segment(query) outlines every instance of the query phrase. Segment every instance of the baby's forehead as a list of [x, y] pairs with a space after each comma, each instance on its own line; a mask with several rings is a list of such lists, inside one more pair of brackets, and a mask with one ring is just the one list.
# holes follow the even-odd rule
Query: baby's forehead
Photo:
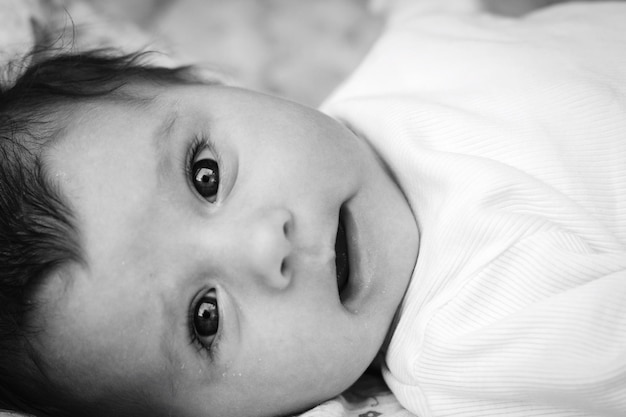
[[163, 120], [172, 109], [174, 102], [167, 96], [152, 91], [149, 95], [141, 95], [126, 93], [93, 98], [63, 108], [56, 117], [59, 130], [59, 137], [60, 141], [67, 140], [87, 141], [95, 132], [104, 131], [113, 133], [117, 129], [122, 129], [132, 126], [133, 128], [148, 127], [156, 121]]

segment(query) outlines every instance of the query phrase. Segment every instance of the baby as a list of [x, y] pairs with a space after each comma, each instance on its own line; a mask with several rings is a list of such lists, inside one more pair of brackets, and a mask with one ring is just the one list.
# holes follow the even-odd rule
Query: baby
[[487, 415], [552, 416], [621, 415], [626, 413], [626, 95], [626, 3], [560, 6], [516, 20], [481, 15], [472, 2], [397, 1], [377, 4], [388, 17], [387, 29], [361, 66], [318, 111], [288, 101], [197, 78], [189, 68], [167, 69], [142, 65], [137, 58], [88, 53], [35, 60], [14, 86], [1, 91], [2, 142], [0, 218], [1, 252], [0, 405], [37, 415], [274, 416], [301, 412], [344, 391], [359, 378], [379, 354], [384, 356], [383, 377], [402, 405], [417, 415]]

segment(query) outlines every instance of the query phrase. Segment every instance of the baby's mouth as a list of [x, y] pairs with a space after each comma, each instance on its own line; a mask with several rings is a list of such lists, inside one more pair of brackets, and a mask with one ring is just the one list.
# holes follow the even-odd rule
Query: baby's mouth
[[335, 244], [335, 255], [336, 277], [340, 298], [343, 299], [342, 294], [343, 290], [347, 287], [349, 275], [349, 266], [348, 249], [347, 238], [342, 216], [340, 212], [337, 234]]

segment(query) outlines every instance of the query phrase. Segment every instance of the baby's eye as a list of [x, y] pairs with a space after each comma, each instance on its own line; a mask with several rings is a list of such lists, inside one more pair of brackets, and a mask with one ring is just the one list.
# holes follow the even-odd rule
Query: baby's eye
[[219, 314], [216, 294], [215, 290], [210, 290], [196, 302], [193, 312], [193, 325], [196, 336], [202, 338], [202, 344], [209, 347], [217, 333], [219, 326]]
[[191, 171], [191, 180], [194, 187], [200, 195], [208, 201], [212, 203], [216, 201], [219, 184], [219, 169], [218, 164], [214, 159], [206, 158], [197, 160], [193, 163]]

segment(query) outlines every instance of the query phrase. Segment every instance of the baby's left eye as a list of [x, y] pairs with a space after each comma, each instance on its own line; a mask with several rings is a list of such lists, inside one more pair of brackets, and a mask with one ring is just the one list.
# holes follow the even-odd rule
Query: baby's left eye
[[208, 201], [212, 203], [216, 201], [220, 178], [219, 177], [219, 168], [218, 163], [214, 160], [209, 158], [205, 158], [194, 161], [191, 171], [191, 180], [194, 187], [199, 194]]
[[193, 321], [194, 330], [199, 337], [207, 338], [214, 337], [218, 330], [219, 326], [219, 313], [217, 305], [217, 298], [215, 290], [211, 290], [201, 298], [194, 308]]

